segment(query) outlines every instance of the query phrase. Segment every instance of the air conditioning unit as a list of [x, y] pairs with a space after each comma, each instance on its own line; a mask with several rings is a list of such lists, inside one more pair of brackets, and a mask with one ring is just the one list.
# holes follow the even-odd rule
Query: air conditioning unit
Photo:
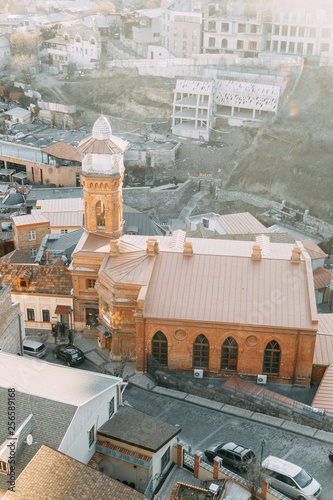
[[194, 372], [194, 377], [197, 378], [203, 378], [203, 370], [201, 369], [195, 369]]
[[257, 375], [257, 383], [260, 384], [266, 384], [267, 382], [267, 375]]

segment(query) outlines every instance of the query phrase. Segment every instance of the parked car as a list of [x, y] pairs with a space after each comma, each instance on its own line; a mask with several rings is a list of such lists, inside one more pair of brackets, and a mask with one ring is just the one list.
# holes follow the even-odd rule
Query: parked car
[[313, 500], [319, 497], [322, 489], [320, 484], [309, 474], [299, 466], [279, 458], [273, 456], [269, 456], [262, 462], [262, 474], [270, 483], [273, 488], [287, 496], [299, 500]]
[[31, 356], [40, 358], [46, 355], [47, 351], [46, 347], [42, 342], [26, 339], [23, 342], [23, 354], [29, 355]]
[[223, 459], [222, 465], [233, 468], [242, 471], [246, 471], [255, 460], [255, 456], [254, 452], [250, 449], [242, 446], [232, 442], [227, 443], [223, 443], [213, 444], [206, 449], [204, 453], [209, 461], [213, 462], [215, 457], [219, 457]]
[[71, 344], [60, 344], [53, 349], [53, 354], [56, 359], [58, 358], [66, 361], [68, 366], [76, 366], [85, 361], [85, 355], [80, 349], [75, 346]]

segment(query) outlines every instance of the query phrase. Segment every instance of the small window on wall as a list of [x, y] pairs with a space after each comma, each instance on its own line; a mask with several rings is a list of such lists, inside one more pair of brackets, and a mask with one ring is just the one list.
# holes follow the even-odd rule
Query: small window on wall
[[87, 282], [87, 288], [89, 289], [93, 289], [95, 286], [96, 280], [94, 279], [88, 279]]
[[68, 233], [68, 229], [61, 229], [61, 234], [67, 234]]
[[35, 320], [35, 316], [34, 309], [30, 308], [28, 308], [27, 311], [27, 320], [29, 321], [33, 321]]
[[2, 461], [0, 461], [0, 473], [7, 474], [8, 472], [8, 464], [6, 462]]
[[161, 459], [161, 473], [164, 470], [169, 463], [170, 461], [170, 446], [163, 455]]
[[28, 287], [28, 283], [26, 279], [22, 278], [19, 281], [19, 287], [23, 288], [27, 288]]
[[43, 322], [50, 322], [50, 312], [51, 311], [43, 309], [45, 310], [42, 310], [42, 318]]
[[91, 448], [95, 441], [95, 426], [94, 426], [90, 429], [89, 433], [88, 438], [89, 445], [89, 448]]
[[114, 414], [115, 410], [115, 404], [114, 399], [113, 397], [109, 403], [109, 419], [111, 419]]
[[37, 249], [35, 248], [31, 249], [29, 251], [30, 258], [32, 258], [36, 257], [37, 253]]
[[97, 227], [101, 228], [105, 228], [105, 210], [104, 205], [102, 201], [98, 201], [96, 205], [96, 217]]
[[28, 233], [28, 237], [29, 241], [31, 241], [36, 240], [36, 232], [34, 231], [29, 231]]

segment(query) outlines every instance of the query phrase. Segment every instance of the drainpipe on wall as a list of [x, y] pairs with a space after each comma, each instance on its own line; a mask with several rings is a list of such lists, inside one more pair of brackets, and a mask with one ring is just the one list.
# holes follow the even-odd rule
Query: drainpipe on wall
[[22, 314], [24, 314], [20, 312], [18, 315], [19, 321], [19, 328], [20, 344], [20, 355], [23, 356], [23, 346], [22, 333], [21, 322]]
[[295, 350], [294, 364], [293, 368], [292, 383], [294, 385], [296, 381], [296, 372], [298, 357], [299, 341], [299, 337], [300, 333], [301, 332], [297, 331], [296, 343]]

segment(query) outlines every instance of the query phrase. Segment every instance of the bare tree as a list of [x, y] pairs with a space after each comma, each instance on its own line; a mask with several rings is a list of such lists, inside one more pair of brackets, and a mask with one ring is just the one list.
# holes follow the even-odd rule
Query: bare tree
[[12, 35], [10, 39], [11, 48], [14, 55], [37, 55], [42, 41], [40, 37], [37, 34], [28, 32], [17, 32]]
[[18, 73], [21, 72], [25, 81], [25, 83], [29, 84], [31, 83], [34, 72], [33, 68], [35, 68], [37, 64], [36, 56], [20, 54], [12, 56], [9, 67], [9, 70], [14, 73]]

